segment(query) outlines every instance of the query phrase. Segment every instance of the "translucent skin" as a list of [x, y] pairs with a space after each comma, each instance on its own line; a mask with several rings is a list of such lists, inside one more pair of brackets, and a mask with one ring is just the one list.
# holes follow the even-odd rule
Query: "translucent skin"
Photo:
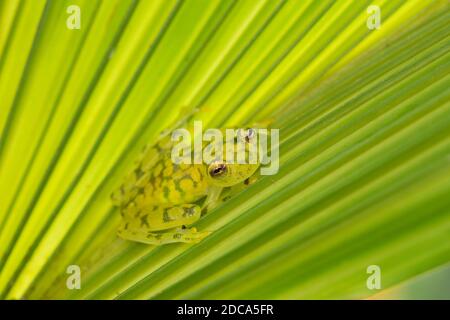
[[[213, 165], [199, 164], [174, 164], [171, 159], [171, 152], [173, 145], [169, 135], [160, 139], [154, 146], [146, 147], [136, 163], [136, 167], [126, 178], [124, 182], [111, 196], [114, 205], [120, 208], [122, 220], [117, 233], [123, 239], [156, 245], [178, 242], [195, 243], [207, 236], [210, 232], [199, 232], [194, 228], [185, 228], [197, 220], [210, 209], [216, 205], [224, 188], [243, 183], [258, 170], [259, 164], [226, 164], [225, 170], [216, 176], [211, 174]], [[203, 205], [199, 204], [204, 198]]]

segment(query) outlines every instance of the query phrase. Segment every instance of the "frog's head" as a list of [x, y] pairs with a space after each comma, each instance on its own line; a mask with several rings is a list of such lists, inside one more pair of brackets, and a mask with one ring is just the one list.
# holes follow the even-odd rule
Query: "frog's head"
[[[243, 131], [238, 132], [237, 136], [232, 139], [234, 140], [226, 141], [223, 146], [224, 154], [226, 149], [226, 143], [235, 146], [234, 151], [234, 159], [231, 163], [227, 160], [225, 155], [223, 161], [212, 161], [206, 168], [207, 179], [212, 185], [222, 187], [229, 187], [245, 181], [253, 175], [260, 166], [258, 155], [257, 153], [256, 156], [255, 161], [249, 161], [250, 145], [256, 137], [256, 130], [252, 129], [246, 129]], [[245, 163], [236, 163], [237, 155], [240, 152], [245, 155]], [[241, 143], [237, 143], [239, 139], [243, 139]]]

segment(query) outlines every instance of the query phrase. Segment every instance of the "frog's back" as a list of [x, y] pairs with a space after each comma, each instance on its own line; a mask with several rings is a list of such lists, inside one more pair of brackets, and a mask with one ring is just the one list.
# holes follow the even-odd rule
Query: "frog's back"
[[208, 185], [204, 177], [204, 169], [202, 165], [187, 164], [176, 164], [172, 162], [171, 157], [172, 142], [170, 140], [164, 139], [154, 146], [144, 148], [142, 153], [136, 164], [135, 168], [126, 178], [124, 182], [111, 196], [114, 204], [121, 207], [124, 212], [132, 214], [141, 208], [151, 206], [169, 204], [179, 204], [195, 202], [206, 194]]

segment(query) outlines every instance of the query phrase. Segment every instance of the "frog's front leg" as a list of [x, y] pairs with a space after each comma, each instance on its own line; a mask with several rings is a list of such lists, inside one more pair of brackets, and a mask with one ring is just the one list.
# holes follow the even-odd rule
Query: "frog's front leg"
[[204, 215], [208, 213], [214, 209], [220, 202], [220, 197], [223, 190], [223, 188], [221, 187], [215, 186], [211, 186], [208, 191], [208, 194], [203, 204], [201, 214]]
[[118, 230], [118, 235], [122, 238], [128, 240], [157, 245], [169, 243], [180, 242], [195, 243], [207, 236], [210, 232], [199, 232], [194, 228], [189, 229], [184, 227], [193, 223], [199, 219], [201, 214], [201, 208], [193, 204], [182, 204], [184, 205], [144, 207], [141, 211], [133, 212], [123, 212], [123, 219], [121, 225]]

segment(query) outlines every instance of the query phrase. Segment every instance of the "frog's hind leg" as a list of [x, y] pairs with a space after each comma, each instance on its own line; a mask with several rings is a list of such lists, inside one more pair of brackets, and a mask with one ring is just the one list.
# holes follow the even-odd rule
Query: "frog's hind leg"
[[118, 235], [125, 240], [135, 241], [144, 243], [157, 245], [176, 242], [180, 242], [195, 243], [207, 236], [210, 232], [199, 232], [194, 228], [187, 229], [184, 226], [192, 224], [200, 218], [201, 214], [201, 208], [194, 204], [182, 204], [184, 205], [166, 206], [158, 206], [150, 208], [145, 208], [133, 215], [127, 214], [123, 216], [122, 222], [118, 230]]
[[194, 228], [181, 228], [166, 230], [167, 231], [154, 232], [142, 230], [128, 230], [121, 227], [118, 231], [118, 235], [123, 239], [147, 244], [156, 245], [161, 245], [165, 244], [182, 242], [187, 243], [197, 243], [210, 234], [210, 232], [199, 232]]

